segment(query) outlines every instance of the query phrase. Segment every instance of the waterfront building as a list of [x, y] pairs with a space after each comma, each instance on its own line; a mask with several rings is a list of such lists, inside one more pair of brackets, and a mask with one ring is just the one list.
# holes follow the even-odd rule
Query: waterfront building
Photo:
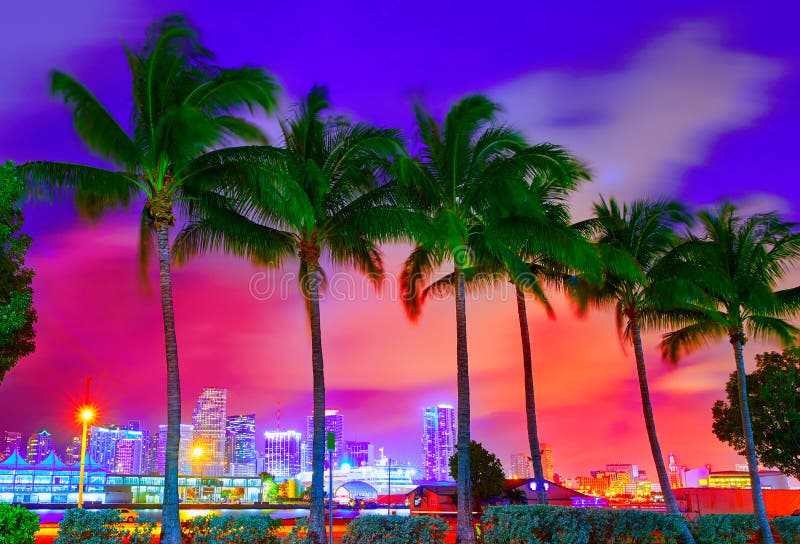
[[263, 471], [272, 474], [278, 480], [294, 478], [301, 470], [301, 464], [302, 434], [293, 430], [283, 431], [278, 430], [265, 432]]
[[344, 445], [344, 453], [342, 461], [342, 466], [347, 463], [351, 468], [369, 465], [374, 461], [374, 447], [370, 442], [360, 441], [346, 441]]
[[450, 474], [449, 461], [455, 452], [456, 438], [456, 418], [454, 406], [441, 404], [436, 406], [426, 407], [423, 412], [422, 461], [423, 478], [428, 481], [454, 481]]
[[130, 430], [113, 425], [95, 426], [90, 427], [88, 450], [90, 456], [104, 468], [112, 472], [117, 472], [117, 448], [119, 443], [124, 440], [125, 444], [119, 460], [127, 470], [122, 471], [129, 473], [140, 473], [142, 469], [143, 431]]
[[38, 433], [31, 435], [27, 443], [27, 450], [26, 461], [34, 464], [39, 463], [48, 457], [49, 454], [54, 451], [53, 437], [47, 430], [43, 430]]
[[227, 416], [226, 425], [226, 439], [227, 475], [234, 476], [256, 476], [257, 463], [255, 429], [255, 414]]
[[[180, 434], [178, 472], [182, 475], [188, 475], [192, 474], [192, 457], [194, 438], [194, 429], [193, 425], [185, 424], [180, 424]], [[167, 425], [159, 425], [157, 449], [157, 473], [164, 475], [166, 445]]]
[[[325, 429], [326, 433], [333, 432], [335, 436], [335, 449], [333, 453], [333, 461], [335, 467], [339, 467], [343, 458], [344, 454], [343, 423], [343, 415], [337, 410], [325, 410]], [[312, 461], [312, 449], [314, 433], [313, 422], [313, 415], [307, 417], [307, 431], [305, 440], [306, 448], [305, 470], [310, 470]], [[328, 457], [326, 449], [326, 462]]]
[[201, 455], [192, 460], [192, 474], [207, 476], [220, 476], [227, 472], [226, 467], [225, 449], [226, 441], [226, 424], [227, 390], [220, 388], [203, 388], [193, 411], [192, 422], [194, 429], [194, 441], [192, 445], [192, 450], [202, 451]]

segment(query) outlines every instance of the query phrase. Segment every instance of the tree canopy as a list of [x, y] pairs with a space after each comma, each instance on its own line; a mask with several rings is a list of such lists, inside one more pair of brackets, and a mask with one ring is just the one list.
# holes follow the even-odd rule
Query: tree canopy
[[[474, 441], [470, 441], [470, 474], [472, 486], [472, 494], [479, 504], [486, 502], [490, 498], [502, 495], [505, 482], [505, 475], [501, 462], [497, 456], [485, 449], [481, 443]], [[453, 478], [457, 478], [458, 462], [458, 453], [456, 452], [449, 460], [450, 473]]]
[[25, 256], [31, 244], [31, 237], [21, 232], [24, 218], [18, 203], [24, 188], [23, 182], [17, 174], [15, 166], [11, 161], [0, 167], [0, 383], [7, 371], [14, 367], [21, 358], [33, 352], [35, 348], [34, 341], [35, 333], [33, 326], [37, 318], [33, 305], [31, 283], [34, 275], [33, 270], [25, 267]]
[[[756, 450], [760, 460], [764, 466], [776, 468], [791, 476], [800, 477], [800, 395], [800, 349], [794, 348], [781, 353], [771, 352], [756, 355], [757, 368], [746, 377], [749, 404]], [[720, 441], [725, 442], [742, 454], [745, 449], [745, 439], [742, 430], [736, 373], [732, 373], [726, 387], [727, 400], [717, 400], [712, 409], [714, 434]]]

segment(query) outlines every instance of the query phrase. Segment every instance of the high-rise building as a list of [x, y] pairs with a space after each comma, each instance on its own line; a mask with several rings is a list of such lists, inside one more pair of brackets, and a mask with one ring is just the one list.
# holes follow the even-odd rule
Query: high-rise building
[[509, 476], [513, 479], [527, 479], [535, 477], [530, 456], [526, 453], [515, 453], [511, 455], [511, 468]]
[[80, 462], [81, 442], [81, 436], [72, 436], [65, 448], [64, 462], [69, 465], [70, 465]]
[[[91, 458], [104, 468], [113, 472], [129, 474], [140, 474], [142, 470], [143, 431], [130, 430], [114, 425], [106, 426], [92, 426], [89, 435], [88, 451]], [[118, 444], [123, 440], [127, 442], [118, 460], [117, 454]]]
[[256, 476], [255, 414], [227, 416], [226, 425], [226, 442], [227, 474], [231, 476]]
[[[192, 456], [194, 440], [194, 426], [186, 424], [180, 424], [180, 431], [178, 470], [180, 475], [192, 475], [193, 462]], [[160, 425], [159, 428], [157, 443], [157, 463], [156, 472], [162, 474], [165, 472], [165, 459], [166, 447], [167, 425]]]
[[674, 454], [670, 453], [668, 469], [669, 479], [671, 488], [676, 489], [684, 487], [684, 469], [677, 464]]
[[[122, 437], [117, 440], [115, 445], [114, 460], [114, 472], [121, 474], [142, 474], [143, 453], [144, 445], [141, 435], [135, 438], [127, 437]], [[126, 431], [132, 433], [137, 432], [141, 433], [141, 431]]]
[[26, 453], [23, 448], [23, 436], [21, 432], [11, 431], [4, 431], [2, 454], [4, 459], [10, 456], [15, 451], [19, 452], [21, 455]]
[[540, 450], [544, 479], [553, 482], [554, 480], [554, 469], [552, 449], [551, 445], [547, 443], [540, 443]]
[[634, 482], [638, 480], [642, 471], [640, 471], [637, 464], [623, 463], [616, 463], [612, 464], [606, 464], [606, 472], [625, 472], [629, 475], [630, 481]]
[[302, 434], [293, 430], [283, 431], [278, 430], [265, 432], [264, 459], [263, 470], [273, 475], [277, 479], [287, 479], [292, 478], [301, 472], [301, 458]]
[[28, 438], [26, 461], [32, 464], [38, 463], [44, 460], [54, 449], [53, 439], [51, 434], [46, 429], [32, 435]]
[[423, 476], [425, 480], [436, 481], [452, 481], [449, 468], [449, 460], [455, 454], [456, 432], [456, 425], [455, 409], [450, 405], [441, 404], [436, 406], [426, 407], [423, 414], [422, 461]]
[[[335, 436], [335, 449], [333, 453], [333, 461], [335, 467], [339, 467], [343, 457], [344, 451], [343, 426], [343, 415], [337, 410], [325, 410], [325, 429], [326, 433], [333, 432]], [[312, 452], [312, 448], [314, 435], [313, 420], [313, 415], [307, 417], [307, 433], [305, 438], [307, 463], [305, 470], [311, 470]]]
[[158, 474], [158, 455], [159, 433], [154, 433], [149, 435], [145, 441], [144, 449], [143, 474]]
[[358, 441], [346, 441], [344, 447], [343, 463], [349, 464], [352, 468], [369, 465], [372, 461], [374, 457], [374, 447], [370, 442]]
[[193, 473], [205, 476], [221, 476], [225, 474], [226, 462], [225, 455], [227, 390], [219, 388], [204, 388], [199, 397], [192, 416], [192, 423], [194, 427], [194, 442], [191, 449], [203, 452], [192, 460]]

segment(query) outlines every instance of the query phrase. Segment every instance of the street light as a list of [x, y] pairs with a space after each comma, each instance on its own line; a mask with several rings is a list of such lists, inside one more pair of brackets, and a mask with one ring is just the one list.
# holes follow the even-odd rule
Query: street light
[[87, 443], [87, 429], [89, 422], [93, 420], [95, 416], [94, 410], [90, 405], [86, 405], [79, 409], [79, 418], [82, 423], [81, 454], [80, 455], [79, 481], [78, 490], [78, 508], [83, 508], [83, 503], [84, 481]]
[[202, 471], [201, 466], [199, 460], [202, 456], [204, 452], [202, 447], [196, 446], [192, 452], [193, 457], [195, 466], [198, 467], [198, 485], [197, 496], [196, 498], [199, 505], [200, 502], [200, 496], [202, 481]]

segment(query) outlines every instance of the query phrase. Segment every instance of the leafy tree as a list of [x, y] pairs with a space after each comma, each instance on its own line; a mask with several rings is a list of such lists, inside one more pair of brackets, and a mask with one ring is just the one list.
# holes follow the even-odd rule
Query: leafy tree
[[[781, 353], [767, 352], [756, 356], [757, 369], [745, 377], [756, 452], [763, 465], [776, 468], [793, 477], [800, 478], [800, 395], [800, 351], [796, 348]], [[727, 401], [719, 400], [713, 406], [713, 432], [720, 441], [726, 442], [741, 455], [746, 455], [746, 440], [742, 430], [741, 409], [739, 401], [737, 376], [734, 371], [726, 385]]]
[[[666, 323], [680, 322], [681, 299], [685, 287], [677, 281], [664, 279], [661, 270], [664, 259], [680, 241], [675, 228], [690, 224], [693, 218], [678, 202], [640, 200], [620, 206], [613, 198], [595, 203], [595, 216], [575, 226], [596, 240], [605, 269], [603, 285], [598, 289], [588, 288], [583, 294], [586, 298], [584, 302], [602, 308], [613, 306], [620, 340], [633, 345], [645, 427], [668, 514], [680, 514], [671, 486], [658, 439], [652, 403], [650, 396], [641, 336], [641, 328], [656, 328]], [[687, 526], [683, 526], [683, 542], [694, 542]]]
[[774, 543], [766, 512], [758, 472], [758, 458], [755, 446], [749, 406], [743, 351], [748, 335], [761, 339], [777, 339], [785, 345], [791, 345], [797, 337], [798, 328], [785, 320], [800, 311], [800, 287], [781, 290], [775, 289], [800, 254], [800, 235], [794, 232], [794, 225], [783, 221], [777, 213], [757, 214], [743, 219], [732, 204], [726, 203], [715, 210], [698, 214], [704, 230], [700, 235], [692, 235], [675, 252], [669, 268], [676, 276], [690, 279], [702, 292], [702, 296], [695, 296], [686, 300], [693, 303], [685, 314], [683, 327], [664, 335], [661, 345], [663, 355], [674, 362], [684, 353], [693, 351], [714, 339], [726, 337], [732, 346], [736, 368], [740, 413], [749, 471], [751, 479], [754, 510], [759, 522], [761, 543], [768, 544]]
[[16, 172], [15, 165], [10, 161], [0, 167], [0, 384], [8, 371], [15, 366], [20, 359], [33, 352], [35, 347], [34, 342], [35, 333], [33, 327], [37, 317], [32, 301], [32, 291], [31, 284], [34, 274], [32, 270], [24, 267], [26, 254], [31, 244], [31, 237], [20, 232], [24, 221], [23, 215], [18, 203], [25, 185]]
[[324, 488], [323, 482], [325, 443], [325, 390], [320, 307], [320, 298], [325, 276], [322, 258], [338, 265], [352, 266], [378, 283], [383, 275], [382, 257], [376, 243], [401, 238], [407, 230], [402, 209], [396, 205], [396, 189], [387, 176], [394, 170], [393, 159], [405, 154], [396, 131], [376, 128], [364, 123], [353, 123], [340, 117], [324, 118], [322, 114], [329, 106], [326, 89], [315, 87], [298, 107], [295, 116], [281, 123], [285, 147], [251, 146], [224, 149], [207, 155], [202, 175], [227, 180], [233, 190], [199, 194], [193, 204], [193, 219], [176, 239], [175, 256], [179, 264], [191, 257], [218, 250], [269, 266], [280, 266], [295, 255], [299, 260], [299, 284], [306, 301], [310, 330], [313, 388], [312, 490], [309, 523], [310, 536], [320, 542], [325, 540]]
[[[501, 462], [498, 457], [484, 448], [482, 444], [475, 441], [470, 441], [470, 479], [473, 498], [478, 505], [485, 503], [491, 498], [500, 496], [503, 492], [505, 484], [505, 474]], [[458, 473], [458, 451], [449, 460], [450, 475], [455, 479]]]
[[263, 70], [251, 68], [223, 69], [213, 64], [214, 56], [200, 44], [197, 34], [181, 16], [169, 16], [150, 25], [142, 49], [125, 49], [133, 80], [133, 126], [130, 134], [123, 129], [91, 92], [69, 75], [56, 71], [51, 74], [52, 93], [62, 98], [72, 111], [74, 128], [93, 153], [113, 164], [114, 170], [60, 162], [31, 162], [21, 166], [20, 171], [29, 182], [34, 195], [52, 197], [64, 192], [72, 193], [80, 211], [89, 218], [98, 219], [105, 209], [142, 201], [140, 257], [143, 270], [149, 257], [154, 237], [157, 244], [167, 372], [167, 430], [161, 543], [178, 544], [180, 540], [178, 509], [178, 452], [181, 415], [178, 358], [173, 306], [169, 233], [176, 220], [174, 207], [193, 191], [200, 190], [197, 162], [206, 150], [233, 140], [264, 141], [257, 127], [233, 115], [243, 107], [273, 110], [277, 85]]
[[[549, 144], [530, 146], [519, 132], [494, 123], [497, 105], [482, 96], [470, 96], [453, 105], [442, 129], [424, 109], [416, 108], [417, 122], [423, 146], [417, 161], [401, 172], [412, 208], [421, 212], [426, 220], [411, 223], [416, 245], [404, 265], [400, 278], [403, 302], [409, 317], [414, 320], [418, 319], [423, 303], [430, 294], [441, 290], [454, 293], [456, 320], [456, 339], [458, 451], [462, 453], [457, 477], [458, 499], [456, 538], [460, 544], [473, 544], [476, 540], [472, 518], [469, 459], [470, 429], [470, 402], [465, 293], [468, 284], [481, 285], [476, 279], [485, 274], [490, 280], [498, 273], [497, 263], [503, 263], [502, 272], [508, 271], [513, 281], [529, 269], [516, 250], [516, 243], [522, 236], [531, 243], [551, 244], [549, 236], [539, 236], [541, 222], [525, 220], [537, 216], [537, 211], [532, 200], [526, 197], [527, 181], [536, 175], [557, 175], [564, 158], [564, 150]], [[430, 282], [431, 276], [447, 263], [452, 263], [452, 273], [439, 281]]]

